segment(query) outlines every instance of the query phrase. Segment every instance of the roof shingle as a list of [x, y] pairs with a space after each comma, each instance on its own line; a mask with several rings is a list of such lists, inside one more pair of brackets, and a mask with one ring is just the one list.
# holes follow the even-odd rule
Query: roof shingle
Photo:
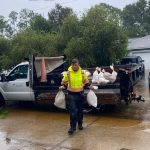
[[150, 35], [147, 36], [139, 38], [135, 38], [131, 39], [128, 40], [128, 50], [141, 49], [146, 49], [150, 48]]

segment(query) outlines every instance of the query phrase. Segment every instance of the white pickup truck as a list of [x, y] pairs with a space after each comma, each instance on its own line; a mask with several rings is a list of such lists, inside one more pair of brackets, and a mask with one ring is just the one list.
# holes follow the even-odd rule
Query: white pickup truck
[[[0, 105], [4, 104], [6, 100], [25, 101], [35, 101], [40, 100], [41, 96], [41, 93], [46, 93], [46, 92], [50, 94], [52, 99], [54, 100], [54, 96], [58, 91], [58, 87], [60, 86], [61, 78], [62, 78], [61, 74], [64, 70], [64, 58], [63, 56], [57, 57], [44, 57], [46, 69], [46, 73], [48, 74], [48, 81], [44, 83], [42, 82], [41, 81], [41, 63], [42, 57], [38, 57], [34, 58], [33, 56], [30, 56], [28, 60], [28, 61], [23, 62], [14, 67], [8, 74], [8, 75], [3, 74], [1, 75], [0, 88]], [[42, 98], [46, 100], [46, 96]]]
[[[6, 100], [21, 101], [33, 101], [38, 103], [53, 104], [60, 85], [61, 85], [62, 75], [61, 73], [66, 70], [64, 58], [64, 56], [56, 57], [44, 57], [45, 63], [46, 76], [47, 78], [46, 82], [41, 82], [41, 72], [42, 74], [41, 67], [42, 57], [35, 57], [31, 55], [26, 62], [23, 62], [19, 64], [12, 69], [8, 75], [3, 74], [1, 75], [0, 88], [0, 106], [4, 105]], [[121, 65], [119, 66], [114, 66], [116, 71], [118, 72], [117, 80], [114, 83], [105, 85], [98, 85], [97, 84], [98, 88], [95, 92], [98, 98], [98, 105], [105, 104], [118, 104], [122, 98], [127, 101], [128, 100], [132, 100], [131, 94], [133, 91], [133, 84], [129, 84], [133, 81], [135, 82], [142, 78], [140, 72], [139, 74], [140, 69], [139, 65], [130, 66], [132, 65]], [[105, 66], [101, 68], [105, 68], [108, 72], [111, 72], [109, 66]], [[88, 69], [91, 73], [92, 74], [95, 68], [88, 68]], [[85, 95], [87, 94], [88, 90], [85, 90]], [[124, 71], [122, 71], [122, 67]], [[67, 93], [66, 91], [63, 92]]]

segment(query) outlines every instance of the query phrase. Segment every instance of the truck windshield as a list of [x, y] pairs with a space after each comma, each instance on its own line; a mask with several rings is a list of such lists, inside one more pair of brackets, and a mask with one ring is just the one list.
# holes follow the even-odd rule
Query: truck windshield
[[137, 63], [137, 59], [135, 58], [123, 58], [121, 62], [122, 66], [124, 64], [128, 64]]

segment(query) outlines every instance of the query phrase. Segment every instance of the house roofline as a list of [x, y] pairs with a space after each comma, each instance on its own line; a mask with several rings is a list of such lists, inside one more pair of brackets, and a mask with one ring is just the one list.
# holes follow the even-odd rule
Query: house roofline
[[138, 49], [128, 49], [128, 51], [137, 51], [140, 50], [138, 51], [143, 50], [150, 50], [150, 48], [140, 48]]

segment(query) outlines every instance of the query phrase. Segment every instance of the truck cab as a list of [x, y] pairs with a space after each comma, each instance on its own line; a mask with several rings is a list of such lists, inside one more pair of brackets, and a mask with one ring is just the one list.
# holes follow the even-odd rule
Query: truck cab
[[0, 92], [5, 100], [20, 100], [33, 101], [34, 99], [34, 93], [32, 89], [29, 85], [29, 62], [22, 62], [16, 66], [6, 75], [1, 76], [0, 88]]
[[121, 65], [137, 65], [135, 64], [140, 65], [140, 69], [141, 73], [144, 73], [145, 71], [145, 66], [143, 62], [145, 61], [143, 60], [142, 59], [140, 56], [128, 56], [124, 57], [121, 61]]
[[[2, 102], [7, 100], [24, 101], [35, 101], [41, 99], [39, 98], [41, 94], [45, 95], [45, 92], [51, 93], [51, 96], [53, 100], [55, 96], [58, 91], [61, 81], [61, 74], [64, 70], [64, 65], [65, 61], [64, 60], [64, 56], [55, 57], [34, 57], [32, 54], [27, 60], [15, 66], [7, 75], [3, 74], [1, 75], [0, 86], [0, 103], [4, 103]], [[45, 82], [41, 82], [42, 70], [42, 59], [44, 58], [45, 68], [47, 81]], [[52, 94], [53, 92], [54, 90], [54, 94]]]

